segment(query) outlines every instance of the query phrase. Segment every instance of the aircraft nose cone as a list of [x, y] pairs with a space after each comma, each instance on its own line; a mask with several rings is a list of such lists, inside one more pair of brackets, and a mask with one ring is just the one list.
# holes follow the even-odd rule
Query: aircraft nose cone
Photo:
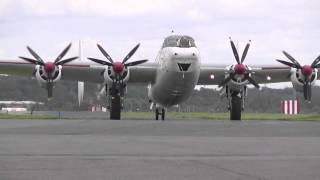
[[124, 67], [124, 65], [120, 62], [116, 62], [112, 64], [112, 67], [115, 73], [121, 73], [123, 71]]
[[304, 65], [302, 68], [302, 74], [306, 76], [310, 76], [312, 74], [313, 70], [313, 68], [309, 65]]
[[235, 73], [239, 75], [243, 75], [245, 73], [246, 69], [246, 67], [242, 64], [236, 64], [234, 67], [234, 69]]
[[53, 73], [55, 69], [55, 64], [52, 62], [48, 62], [44, 64], [44, 71], [48, 74]]

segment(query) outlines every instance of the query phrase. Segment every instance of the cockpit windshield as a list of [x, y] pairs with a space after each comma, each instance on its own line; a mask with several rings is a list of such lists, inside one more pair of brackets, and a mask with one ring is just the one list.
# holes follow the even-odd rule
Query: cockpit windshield
[[163, 44], [162, 48], [169, 47], [178, 47], [185, 48], [196, 47], [195, 43], [193, 38], [189, 36], [184, 36], [172, 35], [174, 36], [170, 36], [165, 39]]

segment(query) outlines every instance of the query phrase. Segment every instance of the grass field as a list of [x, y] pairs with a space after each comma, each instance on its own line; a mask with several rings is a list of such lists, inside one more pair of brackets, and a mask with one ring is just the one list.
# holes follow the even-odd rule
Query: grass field
[[[243, 113], [242, 115], [242, 119], [245, 120], [292, 120], [299, 121], [303, 120], [316, 121], [320, 120], [320, 114], [307, 114], [291, 115], [287, 115], [275, 113]], [[199, 112], [191, 112], [187, 113], [183, 112], [168, 112], [166, 116], [167, 119], [198, 119], [219, 120], [228, 120], [229, 118], [229, 113], [221, 113]], [[123, 114], [124, 119], [125, 118], [142, 119], [154, 119], [154, 113], [150, 112], [127, 112]]]
[[[287, 115], [276, 113], [242, 113], [242, 120], [280, 120], [297, 121], [301, 121], [305, 120], [310, 121], [320, 121], [320, 114], [307, 114], [291, 115]], [[229, 120], [229, 113], [221, 113], [199, 112], [168, 112], [166, 115], [166, 119], [186, 119], [191, 120], [195, 119], [220, 120]], [[45, 114], [39, 115], [31, 115], [28, 113], [23, 114], [5, 113], [0, 113], [0, 119], [22, 119], [20, 120], [27, 119], [39, 119], [43, 120], [50, 119], [59, 119], [58, 115], [49, 115]], [[153, 112], [122, 112], [122, 119], [151, 119], [151, 120], [155, 119]], [[95, 113], [89, 112], [81, 112], [78, 117], [67, 117], [62, 116], [62, 119], [83, 119], [81, 113], [90, 113], [92, 117], [95, 117]], [[103, 114], [103, 119], [109, 116], [107, 114]], [[99, 119], [101, 116], [94, 118], [88, 118], [91, 119]], [[72, 112], [77, 113], [78, 112]]]
[[42, 120], [49, 119], [47, 120], [52, 119], [58, 119], [58, 117], [47, 115], [39, 115], [23, 114], [14, 114], [0, 113], [0, 119], [23, 119], [21, 120], [26, 119], [24, 120], [31, 119], [44, 119]]

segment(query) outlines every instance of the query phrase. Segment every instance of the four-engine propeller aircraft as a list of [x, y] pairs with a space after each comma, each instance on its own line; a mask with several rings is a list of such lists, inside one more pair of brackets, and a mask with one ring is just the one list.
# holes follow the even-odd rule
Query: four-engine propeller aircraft
[[292, 62], [288, 62], [281, 60], [277, 60], [287, 66], [277, 66], [273, 65], [265, 66], [247, 66], [244, 62], [250, 46], [250, 41], [245, 47], [243, 54], [240, 59], [237, 49], [230, 38], [231, 47], [237, 63], [230, 65], [202, 65], [200, 62], [200, 54], [193, 38], [185, 35], [171, 35], [166, 38], [154, 62], [145, 62], [148, 60], [140, 60], [131, 62], [127, 62], [134, 54], [139, 47], [139, 44], [133, 48], [121, 62], [115, 62], [104, 49], [101, 45], [97, 45], [101, 53], [106, 57], [107, 61], [94, 58], [87, 58], [91, 61], [76, 61], [76, 57], [61, 60], [70, 48], [71, 44], [59, 55], [54, 62], [43, 61], [29, 46], [28, 50], [35, 59], [19, 57], [26, 61], [16, 60], [0, 60], [0, 73], [4, 74], [24, 76], [29, 76], [34, 70], [34, 75], [39, 82], [48, 90], [48, 97], [51, 97], [53, 84], [61, 80], [69, 80], [100, 83], [105, 85], [105, 90], [108, 97], [108, 105], [110, 112], [110, 119], [120, 119], [125, 95], [125, 88], [128, 83], [141, 83], [148, 84], [148, 96], [151, 103], [155, 110], [155, 118], [165, 120], [165, 108], [179, 104], [184, 101], [190, 96], [196, 85], [217, 85], [222, 87], [222, 92], [228, 99], [228, 104], [231, 120], [241, 120], [241, 112], [244, 108], [245, 100], [247, 96], [247, 85], [251, 84], [257, 88], [262, 83], [291, 82], [296, 90], [304, 92], [305, 100], [311, 101], [311, 87], [317, 79], [320, 56], [310, 65], [301, 66], [294, 58], [284, 51], [284, 55]]

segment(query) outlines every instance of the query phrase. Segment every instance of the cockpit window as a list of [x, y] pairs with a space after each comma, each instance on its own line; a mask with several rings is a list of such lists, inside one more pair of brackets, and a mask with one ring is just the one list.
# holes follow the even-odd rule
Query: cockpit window
[[191, 46], [190, 39], [183, 37], [181, 37], [178, 42], [178, 46], [184, 48], [192, 47]]
[[179, 47], [183, 48], [196, 47], [195, 44], [194, 39], [188, 36], [181, 36], [173, 35], [175, 36], [170, 36], [165, 39], [163, 44], [162, 48], [169, 47]]

